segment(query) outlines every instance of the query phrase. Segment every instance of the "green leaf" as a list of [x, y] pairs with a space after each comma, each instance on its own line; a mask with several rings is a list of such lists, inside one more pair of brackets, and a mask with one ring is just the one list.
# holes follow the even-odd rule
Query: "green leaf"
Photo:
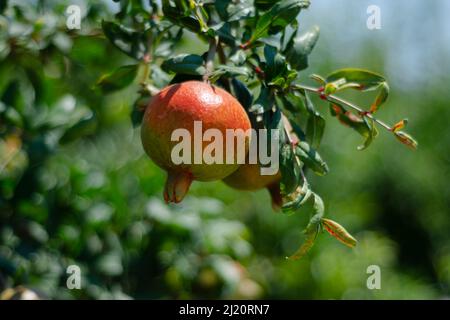
[[313, 28], [303, 34], [291, 39], [287, 45], [287, 48], [285, 52], [286, 60], [290, 63], [291, 67], [297, 70], [305, 70], [308, 66], [308, 56], [312, 51], [319, 37], [319, 29], [316, 25]]
[[259, 17], [254, 31], [249, 43], [252, 43], [258, 39], [267, 35], [268, 33], [273, 34], [278, 32], [285, 28], [289, 24], [293, 22], [302, 8], [307, 8], [310, 4], [310, 0], [283, 0], [278, 2], [266, 13]]
[[313, 193], [309, 187], [308, 183], [304, 183], [303, 186], [299, 186], [295, 191], [289, 194], [284, 196], [283, 199], [282, 211], [283, 213], [292, 214], [307, 202]]
[[301, 173], [300, 171], [301, 169], [296, 159], [295, 154], [291, 145], [287, 144], [282, 144], [280, 151], [280, 171], [282, 176], [280, 185], [282, 194], [287, 195], [295, 191], [299, 184]]
[[305, 239], [299, 248], [295, 253], [288, 257], [287, 258], [287, 259], [292, 260], [298, 260], [305, 256], [311, 249], [313, 246], [318, 234], [320, 230], [319, 226], [318, 228], [312, 230], [309, 232], [304, 232]]
[[279, 103], [284, 109], [288, 111], [294, 115], [303, 115], [305, 118], [307, 115], [307, 111], [305, 103], [303, 99], [297, 95], [291, 92], [290, 92], [286, 94], [278, 95], [277, 97], [280, 101]]
[[297, 144], [295, 149], [295, 153], [305, 165], [319, 175], [325, 175], [329, 170], [327, 164], [322, 159], [318, 152], [314, 149], [307, 143], [302, 141]]
[[110, 93], [122, 89], [131, 84], [136, 77], [138, 68], [137, 64], [133, 65], [129, 65], [120, 67], [113, 72], [109, 74], [102, 76], [97, 82], [96, 86], [104, 93]]
[[296, 252], [287, 259], [294, 260], [298, 260], [306, 255], [312, 247], [321, 229], [321, 225], [322, 219], [324, 212], [324, 205], [322, 200], [317, 194], [313, 193], [313, 197], [311, 198], [314, 202], [313, 206], [314, 210], [314, 214], [310, 220], [306, 228], [303, 232], [305, 236], [305, 240]]
[[[181, 0], [171, 1], [165, 0], [167, 1], [162, 1], [162, 6], [164, 17], [168, 19], [173, 23], [182, 27], [184, 27], [196, 33], [203, 32], [207, 32], [207, 26], [205, 21], [209, 20], [208, 19], [207, 14], [204, 8], [199, 8], [195, 5], [193, 1], [185, 0]], [[194, 4], [193, 6], [190, 4]]]
[[203, 58], [201, 56], [192, 54], [181, 54], [167, 60], [162, 63], [161, 67], [164, 71], [169, 72], [184, 74], [193, 75], [204, 75], [206, 71]]
[[239, 50], [228, 58], [234, 64], [238, 66], [243, 65], [245, 62], [247, 58], [245, 52], [241, 50]]
[[254, 16], [255, 11], [253, 3], [253, 0], [242, 0], [238, 1], [224, 0], [214, 1], [215, 6], [218, 13], [223, 20], [228, 22], [237, 21], [248, 18]]
[[336, 222], [330, 219], [321, 218], [322, 226], [323, 226], [327, 232], [338, 240], [345, 245], [351, 248], [352, 248], [357, 245], [357, 240], [342, 226]]
[[117, 24], [113, 22], [102, 21], [102, 28], [105, 35], [110, 41], [110, 42], [120, 50], [131, 57], [136, 59], [141, 60], [149, 49], [148, 46], [149, 45], [148, 40], [149, 34], [151, 31], [150, 29], [145, 32], [136, 32], [123, 26]]
[[261, 11], [265, 11], [269, 9], [274, 6], [276, 2], [281, 1], [279, 0], [254, 0], [254, 4], [256, 9]]
[[372, 142], [374, 138], [378, 135], [378, 132], [375, 126], [374, 121], [373, 119], [367, 119], [365, 116], [363, 119], [366, 123], [366, 124], [370, 129], [368, 136], [367, 135], [366, 139], [363, 144], [357, 147], [358, 150], [363, 150], [367, 148]]
[[267, 112], [266, 111], [266, 115], [270, 114], [272, 116], [271, 117], [268, 121], [265, 127], [269, 130], [268, 131], [269, 138], [267, 142], [267, 150], [272, 151], [271, 149], [271, 145], [270, 140], [271, 142], [273, 130], [278, 130], [278, 134], [279, 148], [281, 149], [282, 145], [284, 144], [286, 139], [283, 119], [283, 115], [280, 109], [276, 107], [275, 111]]
[[252, 106], [249, 110], [249, 112], [256, 114], [261, 114], [272, 109], [274, 103], [272, 95], [270, 94], [270, 90], [266, 87], [261, 85], [261, 89], [260, 94]]
[[285, 73], [287, 69], [287, 65], [285, 60], [283, 56], [279, 54], [277, 49], [274, 47], [269, 45], [265, 45], [264, 50], [264, 55], [266, 64], [265, 69], [265, 80], [267, 83], [272, 81], [276, 77]]
[[252, 94], [246, 85], [242, 82], [234, 78], [231, 81], [233, 92], [233, 94], [238, 100], [244, 108], [245, 110], [249, 110], [249, 109], [252, 105], [253, 100], [253, 96]]
[[251, 76], [251, 71], [246, 67], [240, 67], [224, 65], [220, 65], [216, 67], [216, 69], [211, 73], [210, 80], [213, 82], [222, 76], [229, 77], [243, 76], [247, 77], [247, 78]]
[[370, 112], [373, 113], [377, 112], [382, 104], [387, 100], [389, 93], [390, 89], [387, 83], [385, 82], [384, 82], [380, 84], [379, 89], [380, 90], [374, 102], [371, 106], [370, 108]]
[[306, 108], [309, 114], [309, 116], [307, 124], [306, 135], [308, 143], [315, 148], [319, 148], [324, 132], [326, 123], [324, 118], [322, 117], [320, 113], [316, 111], [314, 106], [307, 93], [304, 91], [304, 96]]
[[321, 76], [317, 74], [311, 74], [309, 77], [320, 84], [321, 85], [325, 85], [326, 83], [325, 78], [324, 78]]
[[328, 90], [335, 90], [332, 93], [341, 89], [352, 87], [362, 91], [368, 91], [377, 89], [381, 84], [386, 82], [385, 78], [382, 76], [367, 70], [352, 68], [338, 70], [328, 75], [325, 80], [327, 84], [332, 84]]
[[66, 144], [70, 142], [74, 141], [83, 137], [94, 133], [97, 127], [97, 119], [94, 114], [90, 114], [90, 115], [81, 120], [71, 127], [67, 129], [59, 140], [60, 144]]
[[[211, 27], [215, 30], [216, 33], [219, 37], [219, 41], [224, 43], [232, 47], [236, 47], [236, 38], [232, 33], [232, 29], [230, 23], [225, 23], [218, 27], [220, 28], [215, 27]], [[237, 51], [241, 53], [243, 52], [241, 51]]]

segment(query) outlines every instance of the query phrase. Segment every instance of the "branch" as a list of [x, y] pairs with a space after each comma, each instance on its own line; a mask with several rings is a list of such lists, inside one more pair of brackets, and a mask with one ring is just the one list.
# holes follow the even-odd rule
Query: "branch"
[[392, 128], [387, 124], [380, 120], [374, 117], [371, 113], [364, 110], [352, 103], [345, 100], [334, 95], [323, 95], [319, 88], [310, 87], [310, 86], [296, 84], [296, 85], [291, 86], [295, 89], [299, 89], [318, 94], [322, 97], [323, 97], [330, 102], [334, 102], [342, 104], [356, 111], [360, 114], [372, 120], [389, 131], [392, 131]]
[[208, 82], [209, 82], [209, 78], [211, 74], [214, 70], [214, 58], [217, 50], [218, 38], [219, 37], [215, 37], [210, 39], [209, 44], [209, 49], [207, 55], [205, 64], [206, 70], [206, 71], [203, 77], [203, 81]]

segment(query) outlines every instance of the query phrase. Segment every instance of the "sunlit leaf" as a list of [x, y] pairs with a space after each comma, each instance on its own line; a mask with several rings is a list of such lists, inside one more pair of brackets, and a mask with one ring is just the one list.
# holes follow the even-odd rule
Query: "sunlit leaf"
[[249, 43], [252, 43], [259, 38], [263, 37], [269, 33], [277, 33], [289, 24], [295, 19], [302, 8], [307, 8], [311, 2], [308, 0], [283, 0], [278, 2], [266, 13], [259, 17], [256, 26]]
[[315, 26], [303, 34], [291, 39], [291, 40], [287, 45], [287, 49], [285, 53], [287, 61], [290, 63], [291, 67], [297, 70], [302, 70], [308, 68], [308, 56], [312, 51], [319, 37], [319, 27]]
[[317, 82], [322, 85], [325, 85], [326, 83], [325, 78], [322, 77], [322, 76], [315, 74], [311, 74], [309, 77]]
[[218, 13], [223, 20], [231, 22], [236, 21], [250, 17], [254, 15], [255, 11], [253, 0], [241, 0], [236, 2], [232, 1], [215, 1], [215, 5]]
[[342, 89], [351, 87], [352, 88], [356, 88], [361, 91], [368, 91], [377, 89], [381, 84], [386, 82], [383, 76], [377, 74], [367, 70], [352, 68], [338, 70], [328, 75], [325, 79], [327, 84], [333, 83], [333, 92]]
[[248, 78], [251, 74], [250, 70], [246, 67], [242, 66], [242, 67], [231, 66], [225, 65], [218, 65], [212, 73], [210, 77], [211, 82], [216, 80], [222, 76], [229, 77], [244, 76]]

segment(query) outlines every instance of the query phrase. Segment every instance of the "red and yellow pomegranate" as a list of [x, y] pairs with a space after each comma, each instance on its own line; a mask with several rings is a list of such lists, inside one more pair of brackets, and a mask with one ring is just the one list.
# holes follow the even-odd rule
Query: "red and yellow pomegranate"
[[282, 205], [282, 198], [280, 188], [281, 173], [279, 171], [274, 175], [261, 175], [260, 171], [261, 167], [259, 164], [249, 164], [240, 165], [239, 169], [224, 179], [223, 180], [226, 184], [233, 188], [240, 190], [255, 191], [260, 189], [267, 188], [271, 196], [272, 202], [272, 206], [274, 210], [279, 210]]
[[[175, 164], [171, 157], [172, 149], [180, 142], [171, 140], [174, 130], [182, 128], [190, 132], [191, 140], [191, 159], [194, 159], [194, 121], [201, 121], [202, 127], [202, 134], [209, 129], [218, 129], [224, 138], [223, 149], [224, 162], [226, 155], [226, 145], [229, 141], [225, 142], [226, 129], [241, 129], [245, 131], [251, 128], [250, 121], [245, 111], [238, 101], [230, 94], [222, 89], [204, 82], [194, 81], [188, 81], [166, 87], [153, 97], [146, 109], [141, 128], [141, 136], [144, 149], [151, 159], [160, 167], [167, 171], [168, 175], [164, 192], [165, 201], [179, 203], [187, 192], [193, 180], [204, 181], [220, 180], [234, 172], [240, 166], [235, 162], [223, 164], [217, 163], [207, 164], [203, 161], [197, 164], [189, 163]], [[207, 141], [202, 141], [201, 152], [211, 143]], [[249, 137], [245, 137], [245, 154], [248, 150]], [[237, 148], [237, 139], [234, 140], [235, 156]], [[200, 149], [196, 149], [197, 154]]]

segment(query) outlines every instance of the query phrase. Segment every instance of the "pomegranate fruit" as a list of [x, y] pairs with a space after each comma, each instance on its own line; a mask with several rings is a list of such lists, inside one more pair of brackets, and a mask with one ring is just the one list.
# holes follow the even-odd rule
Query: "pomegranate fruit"
[[254, 191], [263, 188], [267, 188], [271, 196], [272, 202], [272, 206], [274, 210], [279, 210], [282, 205], [282, 198], [280, 188], [281, 173], [279, 171], [274, 175], [261, 175], [260, 170], [261, 168], [259, 164], [249, 164], [240, 165], [239, 169], [223, 180], [228, 185], [233, 188], [240, 190]]
[[[250, 121], [244, 109], [236, 99], [226, 91], [220, 88], [204, 82], [194, 81], [189, 81], [168, 86], [152, 98], [145, 112], [141, 129], [141, 137], [144, 149], [150, 158], [160, 167], [167, 171], [168, 175], [164, 191], [164, 198], [166, 202], [180, 202], [187, 192], [193, 180], [204, 181], [220, 180], [234, 172], [240, 165], [236, 162], [206, 164], [203, 158], [198, 164], [193, 160], [189, 163], [175, 164], [171, 156], [172, 150], [179, 142], [172, 140], [172, 133], [177, 129], [183, 128], [189, 132], [191, 140], [190, 158], [194, 160], [194, 122], [201, 121], [202, 127], [202, 134], [209, 129], [218, 129], [225, 141], [226, 129], [241, 129], [245, 131], [251, 128]], [[203, 150], [211, 143], [202, 139], [200, 148], [203, 156]], [[245, 136], [245, 154], [247, 154], [250, 137]], [[223, 145], [223, 158], [225, 159], [227, 150], [226, 145], [230, 141], [226, 141]], [[235, 155], [237, 148], [237, 137], [233, 140]], [[200, 149], [196, 149], [197, 154]]]

